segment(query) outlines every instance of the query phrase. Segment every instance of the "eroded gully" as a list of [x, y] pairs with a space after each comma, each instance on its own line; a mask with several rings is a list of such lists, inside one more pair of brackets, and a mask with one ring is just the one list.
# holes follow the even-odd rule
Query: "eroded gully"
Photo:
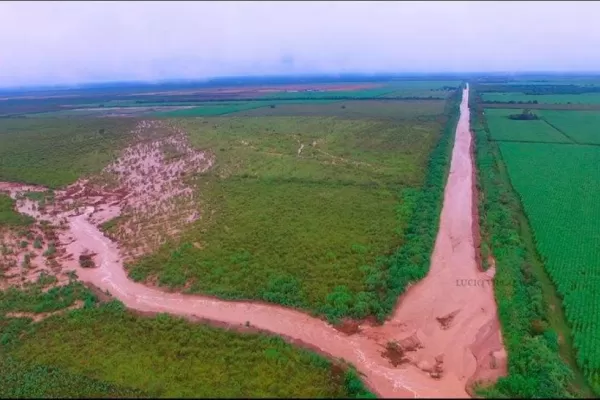
[[[465, 388], [477, 379], [493, 379], [503, 373], [503, 350], [490, 278], [494, 272], [486, 274], [480, 271], [476, 261], [473, 233], [473, 169], [471, 155], [471, 137], [469, 126], [468, 90], [464, 90], [453, 153], [450, 173], [446, 187], [439, 231], [432, 257], [431, 269], [426, 278], [411, 287], [401, 298], [391, 319], [381, 326], [362, 325], [358, 334], [346, 335], [325, 322], [298, 311], [278, 306], [251, 302], [229, 302], [201, 296], [169, 293], [131, 281], [125, 272], [118, 246], [101, 233], [88, 219], [95, 209], [89, 206], [83, 214], [69, 217], [69, 230], [61, 236], [67, 251], [75, 259], [86, 249], [96, 253], [97, 269], [83, 269], [72, 263], [80, 279], [109, 292], [129, 308], [144, 312], [160, 312], [234, 326], [248, 326], [273, 333], [327, 355], [343, 359], [353, 364], [371, 389], [381, 397], [469, 397]], [[395, 367], [381, 354], [389, 341], [400, 341], [410, 336], [420, 344], [411, 354], [411, 362]], [[429, 374], [435, 364], [443, 366], [443, 373], [435, 379]], [[464, 282], [486, 282], [483, 286]], [[490, 367], [492, 357], [496, 368]]]

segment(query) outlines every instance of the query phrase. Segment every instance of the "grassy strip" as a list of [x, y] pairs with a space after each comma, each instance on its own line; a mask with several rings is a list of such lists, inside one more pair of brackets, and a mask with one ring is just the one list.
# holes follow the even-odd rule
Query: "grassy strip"
[[[483, 194], [479, 199], [479, 213], [482, 238], [482, 259], [486, 261], [491, 251], [496, 261], [495, 292], [505, 345], [509, 353], [508, 376], [502, 378], [492, 387], [479, 390], [485, 397], [519, 398], [544, 398], [571, 397], [577, 391], [574, 385], [574, 371], [559, 357], [559, 347], [566, 344], [559, 344], [558, 335], [551, 323], [545, 301], [548, 287], [544, 287], [540, 281], [540, 276], [545, 273], [536, 261], [535, 250], [531, 241], [524, 240], [522, 227], [526, 224], [519, 201], [511, 186], [503, 166], [497, 146], [492, 140], [475, 93], [471, 97], [471, 126], [475, 134], [478, 191]], [[590, 393], [578, 378], [580, 392], [584, 394]], [[559, 333], [568, 337], [569, 331]]]
[[[126, 311], [122, 303], [115, 301], [98, 305], [95, 296], [78, 282], [44, 292], [40, 283], [21, 291], [13, 289], [0, 293], [0, 397], [7, 397], [222, 397], [294, 397], [373, 398], [373, 394], [366, 389], [353, 368], [344, 370], [319, 355], [303, 349], [298, 349], [279, 338], [260, 334], [243, 334], [195, 324], [163, 314], [152, 317], [140, 317]], [[77, 300], [84, 300], [84, 308], [56, 315], [34, 324], [29, 318], [10, 316], [8, 312], [30, 312], [37, 313], [60, 310], [73, 304]]]

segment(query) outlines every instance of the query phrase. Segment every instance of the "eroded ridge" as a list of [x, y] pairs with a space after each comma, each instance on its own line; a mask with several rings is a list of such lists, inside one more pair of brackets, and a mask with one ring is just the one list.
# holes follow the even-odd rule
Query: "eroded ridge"
[[[80, 279], [108, 291], [130, 308], [146, 312], [165, 312], [196, 320], [210, 321], [233, 326], [248, 326], [280, 335], [291, 341], [333, 357], [342, 358], [356, 366], [370, 389], [384, 397], [468, 397], [467, 387], [477, 380], [493, 380], [505, 373], [506, 365], [491, 283], [486, 285], [462, 285], [458, 283], [480, 280], [492, 281], [493, 269], [487, 273], [480, 272], [475, 258], [473, 219], [476, 212], [472, 198], [474, 189], [467, 88], [463, 94], [450, 174], [445, 192], [440, 228], [433, 253], [431, 269], [427, 277], [407, 290], [391, 319], [381, 326], [373, 326], [367, 323], [357, 327], [350, 336], [341, 332], [325, 322], [296, 310], [255, 302], [229, 302], [201, 296], [169, 293], [129, 280], [123, 266], [123, 251], [98, 229], [99, 215], [106, 203], [80, 203], [78, 212], [66, 211], [54, 217], [68, 220], [68, 227], [58, 235], [66, 253], [72, 257], [63, 259], [65, 267], [75, 269]], [[131, 192], [119, 200], [118, 209], [125, 209], [124, 204], [134, 207], [137, 202], [125, 203], [127, 199], [144, 198], [160, 194], [146, 195], [143, 190], [156, 190], [143, 178], [154, 171], [155, 161], [161, 158], [153, 144], [148, 147], [133, 147], [127, 151], [129, 161], [115, 163], [107, 169], [120, 176], [118, 182], [145, 189]], [[83, 268], [73, 261], [85, 251], [95, 254], [95, 268]], [[125, 172], [125, 165], [134, 166], [132, 173]], [[22, 203], [19, 210], [29, 212]], [[197, 155], [199, 171], [201, 162]]]

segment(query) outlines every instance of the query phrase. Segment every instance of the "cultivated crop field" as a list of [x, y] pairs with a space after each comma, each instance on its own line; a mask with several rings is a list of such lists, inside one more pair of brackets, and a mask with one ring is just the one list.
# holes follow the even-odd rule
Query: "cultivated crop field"
[[[544, 332], [545, 337], [558, 336], [557, 346], [551, 346], [575, 369], [578, 388], [584, 393], [588, 393], [583, 376], [593, 392], [600, 393], [600, 342], [596, 334], [600, 323], [598, 288], [600, 284], [597, 267], [600, 257], [597, 244], [600, 240], [600, 231], [597, 222], [600, 217], [600, 207], [597, 199], [600, 194], [600, 149], [599, 144], [600, 120], [598, 112], [575, 110], [545, 109], [542, 103], [531, 109], [538, 119], [531, 120], [511, 120], [507, 115], [519, 113], [519, 109], [485, 109], [485, 118], [490, 138], [497, 142], [498, 154], [526, 215], [526, 219], [521, 229], [518, 234], [526, 250], [530, 241], [539, 255], [530, 255], [523, 265], [522, 276], [524, 286], [532, 285], [531, 276], [537, 274], [542, 292], [531, 299], [542, 299], [546, 302], [532, 308], [531, 315], [541, 315], [532, 324], [533, 332]], [[597, 93], [576, 94], [546, 94], [538, 96], [526, 95], [527, 98], [561, 96], [585, 98], [592, 102]], [[571, 83], [555, 90], [573, 92], [590, 89]], [[485, 217], [501, 226], [500, 211]], [[485, 102], [502, 93], [481, 93]], [[495, 250], [507, 258], [508, 243]], [[538, 262], [546, 272], [535, 272]], [[510, 206], [509, 195], [503, 195], [504, 202]], [[510, 290], [506, 287], [498, 290], [504, 295]], [[514, 281], [509, 286], [512, 293], [516, 290]], [[500, 246], [501, 242], [497, 240], [492, 245]], [[548, 362], [555, 369], [559, 367], [552, 362]], [[546, 317], [542, 307], [548, 307]], [[548, 92], [553, 88], [538, 89]], [[507, 301], [500, 296], [499, 303]], [[584, 109], [591, 104], [585, 104], [580, 107]]]
[[538, 249], [545, 263], [546, 267], [563, 299], [566, 315], [572, 326], [578, 362], [593, 384], [599, 385], [600, 357], [600, 339], [596, 334], [600, 328], [600, 297], [598, 289], [600, 282], [598, 274], [600, 231], [597, 222], [600, 218], [600, 204], [597, 200], [600, 195], [600, 148], [595, 146], [569, 146], [549, 144], [501, 143], [500, 148], [512, 182], [520, 196], [526, 213], [530, 219]]
[[460, 85], [460, 81], [406, 81], [404, 82], [395, 82], [391, 85], [395, 90], [382, 95], [381, 97], [420, 98], [431, 98], [444, 99], [451, 95], [455, 89]]
[[600, 112], [588, 111], [567, 111], [541, 110], [539, 113], [545, 121], [568, 136], [573, 142], [581, 144], [593, 144], [600, 145]]
[[129, 119], [39, 118], [41, 119], [18, 118], [20, 119], [0, 119], [0, 181], [12, 181], [43, 185], [54, 188], [74, 182], [79, 177], [98, 172], [116, 156], [118, 150], [124, 146], [129, 138], [128, 132], [135, 126], [135, 120]]
[[542, 119], [534, 120], [512, 120], [507, 117], [512, 114], [517, 114], [521, 111], [512, 109], [485, 109], [485, 116], [493, 139], [503, 141], [512, 141], [555, 142], [568, 143], [572, 141], [569, 138]]

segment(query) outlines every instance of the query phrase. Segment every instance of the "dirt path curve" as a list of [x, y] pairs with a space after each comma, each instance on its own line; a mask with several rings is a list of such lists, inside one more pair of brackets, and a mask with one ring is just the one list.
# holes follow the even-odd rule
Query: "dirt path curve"
[[[370, 388], [381, 397], [468, 397], [465, 386], [478, 378], [493, 378], [504, 372], [502, 367], [490, 369], [490, 362], [502, 362], [502, 358], [491, 354], [502, 351], [492, 287], [489, 276], [479, 271], [475, 259], [473, 232], [473, 176], [469, 124], [468, 91], [464, 91], [450, 174], [446, 190], [440, 228], [433, 255], [431, 271], [425, 279], [408, 290], [391, 319], [382, 326], [361, 325], [359, 333], [350, 336], [340, 332], [325, 322], [298, 311], [272, 305], [248, 302], [230, 302], [200, 296], [169, 293], [128, 280], [117, 244], [109, 240], [88, 219], [95, 209], [88, 206], [83, 214], [69, 217], [69, 229], [61, 239], [67, 251], [77, 257], [85, 248], [97, 254], [98, 269], [83, 269], [73, 263], [80, 279], [108, 291], [131, 309], [149, 312], [164, 312], [190, 318], [194, 317], [239, 326], [247, 325], [277, 334], [297, 343], [334, 357], [342, 358], [356, 366]], [[410, 349], [405, 352], [405, 362], [395, 367], [382, 354], [389, 341], [395, 341]]]

